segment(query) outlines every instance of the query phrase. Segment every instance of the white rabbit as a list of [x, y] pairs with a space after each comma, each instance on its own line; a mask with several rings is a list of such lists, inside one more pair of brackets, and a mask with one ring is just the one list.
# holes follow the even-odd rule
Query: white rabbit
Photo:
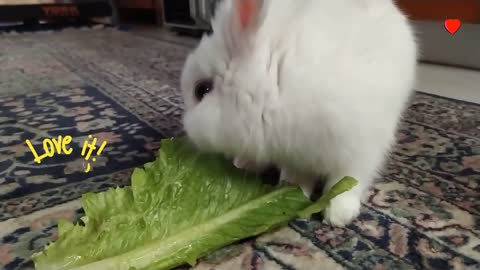
[[224, 154], [235, 159], [235, 164], [241, 167], [248, 164], [261, 167], [268, 164], [275, 164], [282, 170], [282, 179], [300, 184], [306, 193], [310, 194], [318, 176], [325, 176], [324, 191], [345, 176], [355, 177], [360, 183], [353, 189], [335, 198], [324, 212], [325, 221], [335, 226], [345, 226], [358, 216], [363, 198], [381, 168], [395, 138], [396, 128], [411, 93], [415, 76], [417, 48], [413, 32], [407, 20], [391, 0], [224, 0], [219, 5], [212, 23], [214, 33], [203, 37], [197, 48], [188, 57], [181, 76], [181, 87], [185, 105], [184, 128], [189, 138], [202, 150]]

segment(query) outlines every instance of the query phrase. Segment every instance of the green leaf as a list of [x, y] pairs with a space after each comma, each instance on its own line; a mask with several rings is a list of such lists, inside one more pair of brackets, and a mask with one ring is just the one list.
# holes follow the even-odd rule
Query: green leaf
[[299, 212], [299, 217], [304, 218], [308, 218], [313, 214], [318, 213], [324, 210], [328, 205], [331, 200], [335, 197], [345, 192], [350, 190], [359, 183], [358, 181], [352, 177], [345, 177], [338, 182], [326, 193], [322, 195], [320, 199], [319, 199], [313, 204], [307, 208]]
[[138, 269], [168, 269], [186, 263], [195, 264], [198, 259], [212, 251], [242, 239], [260, 234], [282, 225], [297, 216], [299, 212], [312, 204], [298, 187], [274, 187], [263, 185], [256, 176], [236, 168], [219, 156], [200, 153], [183, 138], [163, 140], [158, 158], [153, 162], [146, 164], [143, 169], [137, 169], [133, 172], [131, 187], [112, 189], [106, 192], [85, 194], [82, 198], [82, 205], [85, 211], [82, 224], [73, 224], [66, 221], [59, 221], [59, 236], [57, 241], [46, 246], [42, 252], [34, 254], [33, 259], [38, 270], [74, 269], [94, 270], [99, 269], [125, 270]]

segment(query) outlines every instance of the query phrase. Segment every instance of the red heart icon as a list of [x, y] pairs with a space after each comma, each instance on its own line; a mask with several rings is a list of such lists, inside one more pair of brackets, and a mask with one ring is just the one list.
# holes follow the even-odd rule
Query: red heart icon
[[448, 32], [452, 35], [453, 35], [458, 31], [461, 26], [461, 21], [458, 19], [446, 19], [444, 25], [445, 27]]

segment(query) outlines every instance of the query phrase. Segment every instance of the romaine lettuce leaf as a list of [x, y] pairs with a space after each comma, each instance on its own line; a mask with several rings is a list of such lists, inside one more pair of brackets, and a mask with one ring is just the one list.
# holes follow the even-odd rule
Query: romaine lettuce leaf
[[316, 213], [323, 211], [328, 205], [331, 200], [342, 193], [351, 189], [358, 184], [357, 180], [350, 176], [346, 176], [330, 188], [328, 192], [324, 194], [314, 203], [305, 209], [298, 212], [298, 217], [303, 218], [307, 218]]
[[[81, 201], [86, 215], [82, 218], [83, 224], [74, 224], [61, 220], [58, 225], [59, 233], [58, 240], [46, 246], [44, 251], [34, 254], [33, 259], [37, 270], [76, 269], [92, 270], [101, 269], [129, 270], [136, 269], [169, 269], [185, 263], [195, 264], [196, 260], [210, 252], [239, 240], [263, 233], [288, 222], [312, 204], [298, 187], [287, 186], [273, 187], [265, 185], [254, 175], [235, 168], [222, 157], [200, 153], [183, 138], [163, 140], [158, 158], [153, 162], [145, 165], [143, 169], [136, 169], [133, 174], [131, 187], [112, 189], [106, 192], [85, 194]], [[307, 209], [303, 214], [307, 215], [312, 211]], [[329, 202], [330, 196], [321, 206]]]

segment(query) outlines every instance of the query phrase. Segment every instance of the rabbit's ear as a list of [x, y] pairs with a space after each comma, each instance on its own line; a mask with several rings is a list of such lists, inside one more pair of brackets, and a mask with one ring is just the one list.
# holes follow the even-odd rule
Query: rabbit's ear
[[222, 0], [217, 8], [216, 13], [212, 21], [212, 25], [213, 33], [216, 33], [219, 41], [223, 42], [230, 56], [248, 51], [249, 45], [255, 39], [258, 28], [259, 29], [265, 9], [265, 0]]
[[233, 19], [237, 21], [240, 32], [244, 32], [255, 26], [258, 22], [258, 20], [263, 2], [262, 0], [234, 0], [233, 13]]

